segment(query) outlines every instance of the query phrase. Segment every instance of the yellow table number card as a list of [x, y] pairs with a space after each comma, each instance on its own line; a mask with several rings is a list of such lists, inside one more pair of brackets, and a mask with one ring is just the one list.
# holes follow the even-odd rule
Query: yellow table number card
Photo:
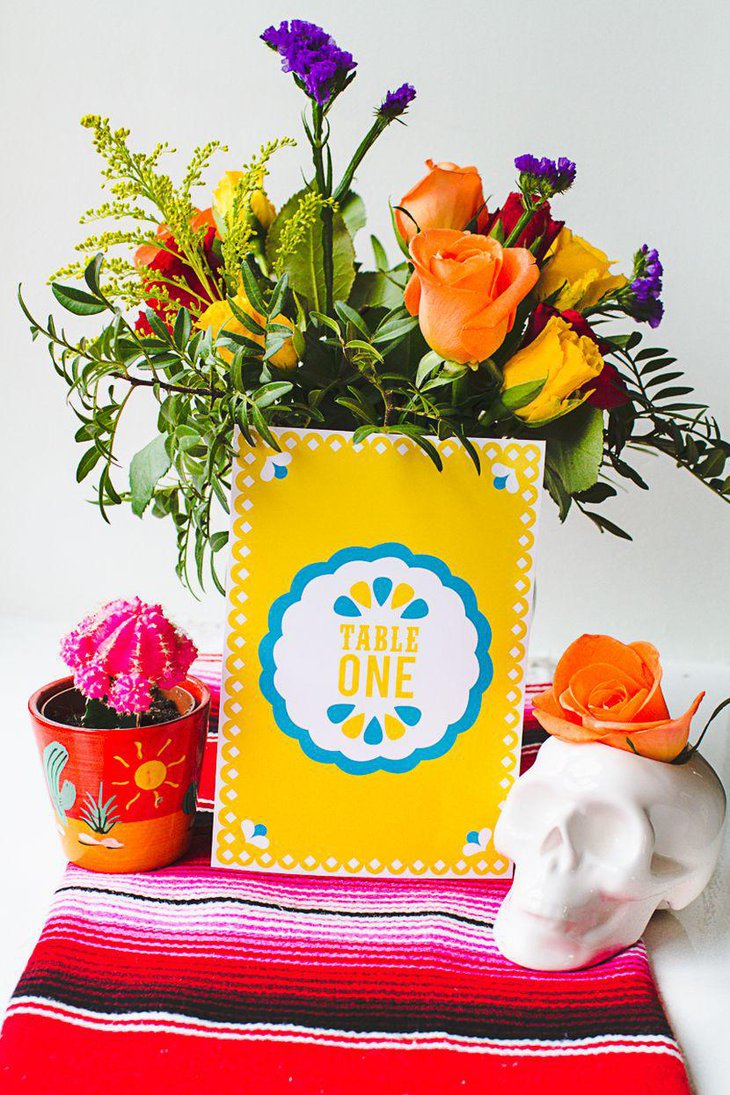
[[444, 465], [441, 473], [410, 438], [373, 434], [358, 446], [344, 433], [284, 428], [275, 430], [282, 452], [241, 440], [234, 466], [228, 607], [217, 778], [213, 866], [250, 870], [381, 876], [504, 877], [511, 867], [495, 850], [491, 837], [504, 797], [518, 774], [524, 681], [536, 527], [544, 453], [541, 442], [477, 440], [481, 475], [457, 440], [434, 441]]

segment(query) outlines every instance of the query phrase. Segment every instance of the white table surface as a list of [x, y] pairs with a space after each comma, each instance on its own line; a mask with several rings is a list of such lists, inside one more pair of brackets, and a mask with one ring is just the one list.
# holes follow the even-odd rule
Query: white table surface
[[[1, 738], [0, 809], [0, 1012], [13, 990], [46, 918], [50, 898], [66, 864], [53, 827], [46, 791], [26, 711], [27, 698], [39, 685], [64, 674], [57, 655], [58, 629], [47, 623], [0, 617], [0, 693], [3, 713]], [[645, 939], [664, 1003], [685, 1056], [694, 1088], [699, 1095], [726, 1095], [730, 1089], [730, 1037], [727, 1031], [727, 1016], [730, 1012], [730, 837], [727, 832], [721, 860], [711, 884], [697, 901], [679, 913], [658, 912], [651, 921]], [[730, 690], [730, 672], [726, 666], [669, 666], [665, 666], [665, 690], [671, 709], [684, 710], [697, 691], [706, 688], [709, 695], [701, 710], [702, 720]], [[726, 787], [730, 786], [730, 728], [726, 710], [708, 734], [702, 751], [720, 774]]]

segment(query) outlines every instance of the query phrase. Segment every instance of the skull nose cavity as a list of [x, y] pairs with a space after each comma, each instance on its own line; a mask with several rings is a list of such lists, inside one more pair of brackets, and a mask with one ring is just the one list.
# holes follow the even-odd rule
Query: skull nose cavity
[[548, 857], [550, 871], [571, 871], [578, 865], [580, 857], [564, 825], [560, 823], [553, 826], [543, 841], [541, 847], [541, 853]]

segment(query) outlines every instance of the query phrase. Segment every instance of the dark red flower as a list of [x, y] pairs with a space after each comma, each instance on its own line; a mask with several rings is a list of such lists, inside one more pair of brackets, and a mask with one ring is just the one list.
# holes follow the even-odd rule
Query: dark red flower
[[624, 382], [614, 365], [604, 359], [604, 366], [600, 374], [593, 382], [593, 391], [587, 402], [600, 409], [607, 410], [626, 405], [631, 399]]
[[[552, 317], [559, 316], [564, 320], [580, 335], [590, 338], [598, 347], [603, 356], [608, 351], [608, 345], [599, 338], [581, 313], [571, 309], [561, 311], [550, 305], [540, 303], [530, 315], [522, 345], [527, 345], [537, 337]], [[608, 410], [624, 405], [631, 400], [623, 380], [613, 364], [604, 359], [604, 366], [597, 378], [591, 381], [592, 391], [587, 401], [591, 405], [603, 410]]]
[[[554, 221], [551, 216], [549, 202], [545, 201], [539, 208], [511, 246], [530, 248], [539, 240], [533, 252], [537, 261], [541, 262], [550, 247], [564, 225], [564, 222]], [[504, 239], [507, 239], [517, 224], [524, 211], [521, 194], [512, 191], [501, 208], [490, 214], [485, 208], [478, 217], [477, 231], [487, 236], [498, 219], [501, 223]]]
[[[194, 317], [201, 314], [213, 299], [207, 286], [203, 285], [192, 267], [186, 263], [171, 232], [166, 225], [161, 225], [156, 233], [161, 245], [147, 244], [137, 248], [134, 260], [137, 267], [146, 269], [147, 307], [155, 312], [166, 325], [171, 326], [169, 313], [176, 310], [171, 302], [188, 309]], [[191, 224], [193, 228], [205, 228], [201, 243], [207, 266], [216, 274], [222, 262], [212, 246], [216, 238], [216, 228], [211, 209], [196, 212]], [[151, 328], [145, 313], [140, 311], [134, 327], [143, 334], [151, 334]], [[160, 274], [155, 280], [154, 273]]]

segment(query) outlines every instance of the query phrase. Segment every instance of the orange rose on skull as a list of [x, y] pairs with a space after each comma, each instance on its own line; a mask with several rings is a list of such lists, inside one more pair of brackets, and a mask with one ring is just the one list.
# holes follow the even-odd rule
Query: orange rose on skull
[[482, 180], [475, 166], [462, 167], [450, 162], [435, 163], [430, 159], [425, 162], [429, 172], [401, 199], [400, 206], [408, 211], [409, 217], [396, 208], [395, 217], [399, 233], [408, 244], [417, 232], [435, 228], [463, 230], [484, 206]]
[[418, 317], [423, 336], [430, 347], [445, 359], [475, 368], [497, 350], [513, 325], [517, 307], [536, 283], [539, 273], [534, 257], [528, 250], [520, 248], [503, 248], [495, 239], [466, 232], [433, 229], [420, 232], [411, 241], [409, 250], [415, 268], [405, 291], [404, 302], [409, 312]]
[[658, 652], [654, 646], [645, 642], [624, 643], [604, 635], [583, 635], [568, 647], [557, 664], [552, 687], [534, 699], [534, 716], [547, 732], [565, 741], [578, 742], [596, 741], [660, 761], [671, 761], [681, 753], [688, 740], [691, 721], [705, 694], [699, 693], [686, 713], [675, 719], [670, 717], [660, 684], [662, 673]]

